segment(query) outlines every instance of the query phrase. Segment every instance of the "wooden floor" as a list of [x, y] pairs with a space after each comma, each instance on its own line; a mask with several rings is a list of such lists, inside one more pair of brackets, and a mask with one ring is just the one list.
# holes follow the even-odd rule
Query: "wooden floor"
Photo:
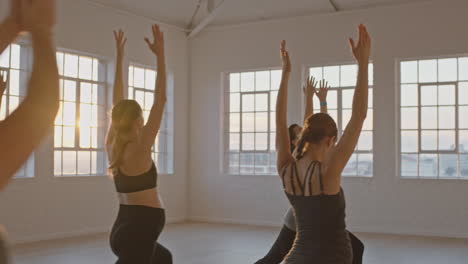
[[[187, 264], [251, 264], [266, 253], [276, 237], [279, 228], [199, 223], [170, 224], [165, 229], [160, 241], [173, 252], [174, 263]], [[435, 238], [428, 238], [409, 236], [398, 236], [366, 234], [358, 234], [366, 246], [364, 263], [369, 264], [463, 264], [468, 264], [468, 240]], [[98, 234], [98, 235], [19, 245], [13, 248], [14, 263], [19, 264], [93, 264], [114, 263], [115, 258], [109, 248], [107, 234]]]

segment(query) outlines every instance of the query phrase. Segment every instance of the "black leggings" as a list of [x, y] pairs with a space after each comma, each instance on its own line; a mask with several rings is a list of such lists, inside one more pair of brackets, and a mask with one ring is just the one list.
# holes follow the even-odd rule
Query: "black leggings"
[[[286, 226], [284, 224], [275, 242], [270, 250], [265, 257], [254, 263], [257, 264], [277, 264], [281, 263], [292, 247], [296, 236], [296, 232], [291, 230]], [[348, 232], [350, 237], [353, 253], [353, 264], [362, 264], [362, 261], [364, 249], [364, 244], [354, 235], [350, 232]]]
[[113, 226], [110, 238], [111, 249], [118, 258], [116, 264], [172, 264], [172, 255], [169, 250], [157, 242], [157, 240], [165, 224], [165, 214], [164, 209], [133, 205], [120, 205], [118, 216]]

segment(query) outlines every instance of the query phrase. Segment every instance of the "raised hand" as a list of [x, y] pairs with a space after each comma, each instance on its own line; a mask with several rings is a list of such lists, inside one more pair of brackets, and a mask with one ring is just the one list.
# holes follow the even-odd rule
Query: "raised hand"
[[328, 91], [330, 87], [327, 81], [323, 80], [321, 80], [320, 83], [320, 87], [318, 91], [315, 91], [315, 93], [321, 102], [326, 102], [326, 98], [327, 98]]
[[160, 57], [164, 55], [164, 33], [160, 30], [159, 26], [155, 24], [155, 25], [152, 26], [152, 33], [154, 39], [152, 43], [148, 38], [145, 38], [145, 42], [149, 45], [148, 46], [151, 50], [156, 56]]
[[289, 54], [287, 50], [286, 49], [286, 42], [284, 39], [281, 43], [281, 49], [280, 49], [282, 61], [283, 69], [284, 72], [291, 72], [291, 64]]
[[123, 56], [122, 55], [124, 54], [124, 50], [127, 39], [125, 36], [124, 32], [120, 29], [117, 31], [113, 31], [116, 44], [117, 55]]
[[306, 96], [307, 97], [312, 97], [316, 92], [317, 83], [316, 79], [312, 76], [307, 79], [306, 78], [306, 83], [303, 88], [303, 92]]
[[5, 79], [4, 78], [4, 74], [1, 70], [0, 73], [0, 98], [1, 98], [7, 87], [7, 83]]
[[20, 13], [21, 27], [25, 30], [32, 32], [39, 29], [44, 29], [49, 30], [55, 25], [56, 21], [56, 17], [55, 13], [56, 5], [55, 0], [21, 0], [20, 7], [21, 12]]
[[370, 56], [371, 40], [369, 35], [365, 26], [361, 24], [360, 26], [359, 24], [359, 40], [356, 46], [355, 43], [353, 39], [351, 37], [349, 40], [353, 54], [356, 59], [359, 63], [368, 63], [369, 57]]

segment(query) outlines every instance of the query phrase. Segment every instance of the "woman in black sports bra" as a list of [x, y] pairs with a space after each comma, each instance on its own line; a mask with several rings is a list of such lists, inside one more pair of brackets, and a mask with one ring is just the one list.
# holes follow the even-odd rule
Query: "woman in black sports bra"
[[[278, 264], [282, 262], [292, 247], [296, 236], [296, 224], [293, 210], [291, 206], [284, 217], [284, 223], [282, 228], [279, 233], [277, 238], [269, 251], [262, 259], [258, 260], [255, 264]], [[317, 82], [314, 77], [311, 77], [306, 80], [306, 84], [303, 89], [305, 100], [305, 104], [304, 123], [310, 115], [313, 114], [313, 95], [316, 94], [320, 102], [320, 113], [328, 113], [327, 105], [328, 83], [321, 81], [318, 91], [316, 90], [317, 86]], [[353, 264], [362, 264], [364, 245], [355, 235], [348, 231], [350, 238], [353, 255]], [[293, 154], [303, 128], [297, 124], [293, 124], [288, 127], [290, 146], [290, 150]]]
[[370, 51], [370, 38], [365, 27], [360, 24], [359, 29], [359, 41], [356, 46], [350, 38], [353, 53], [358, 63], [358, 79], [353, 101], [352, 116], [339, 142], [335, 144], [337, 137], [337, 129], [335, 121], [327, 114], [320, 113], [309, 116], [306, 122], [293, 157], [291, 152], [287, 124], [287, 86], [291, 65], [284, 41], [281, 46], [281, 55], [283, 62], [283, 73], [278, 95], [276, 113], [277, 167], [283, 183], [284, 190], [295, 212], [297, 233], [293, 247], [284, 260], [284, 264], [308, 264], [312, 263], [329, 264], [351, 264], [353, 257], [349, 235], [346, 230], [345, 217], [345, 201], [343, 192], [340, 186], [340, 176], [354, 150], [357, 143], [367, 114], [368, 102], [368, 67]]
[[165, 212], [157, 188], [157, 169], [151, 157], [152, 147], [160, 127], [166, 101], [166, 77], [164, 51], [164, 41], [163, 34], [155, 24], [152, 28], [154, 43], [145, 38], [148, 45], [157, 58], [158, 73], [156, 82], [155, 99], [146, 124], [144, 124], [143, 112], [140, 106], [135, 100], [123, 100], [123, 76], [122, 72], [124, 49], [126, 39], [122, 31], [114, 32], [117, 48], [116, 72], [114, 86], [112, 117], [112, 122], [107, 135], [106, 146], [113, 178], [120, 203], [118, 215], [113, 227], [110, 238], [111, 248], [118, 258], [117, 264], [172, 264], [172, 256], [169, 250], [157, 242], [159, 236], [165, 224]]

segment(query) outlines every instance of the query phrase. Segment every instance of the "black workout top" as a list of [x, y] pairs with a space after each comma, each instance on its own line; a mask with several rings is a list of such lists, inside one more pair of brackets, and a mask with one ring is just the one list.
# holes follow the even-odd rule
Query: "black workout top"
[[321, 163], [313, 160], [308, 167], [303, 183], [301, 183], [298, 173], [297, 166], [295, 162], [285, 168], [282, 174], [283, 185], [286, 191], [285, 180], [288, 176], [291, 183], [297, 182], [299, 186], [291, 185], [292, 193], [285, 192], [295, 212], [297, 236], [293, 246], [285, 261], [286, 264], [307, 263], [346, 264], [351, 263], [352, 255], [350, 240], [346, 231], [345, 216], [345, 198], [342, 188], [337, 195], [324, 195], [322, 179]]
[[120, 169], [115, 169], [113, 173], [114, 181], [116, 188], [117, 192], [122, 193], [129, 193], [141, 191], [151, 189], [157, 187], [157, 170], [155, 165], [153, 161], [151, 169], [146, 172], [137, 176], [128, 176], [122, 173]]

